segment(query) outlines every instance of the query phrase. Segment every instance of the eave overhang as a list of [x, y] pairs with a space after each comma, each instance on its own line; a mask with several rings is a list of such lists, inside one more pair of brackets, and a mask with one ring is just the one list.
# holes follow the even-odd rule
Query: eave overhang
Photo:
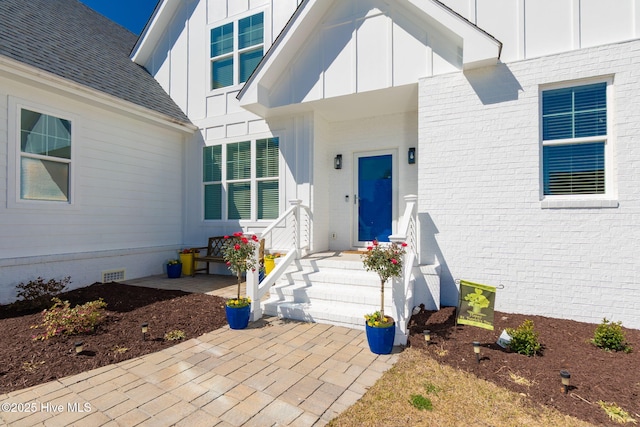
[[155, 111], [80, 84], [15, 60], [0, 55], [0, 75], [35, 87], [39, 87], [87, 102], [93, 103], [107, 109], [132, 116], [168, 128], [189, 134], [194, 133], [199, 129], [191, 123], [183, 122]]
[[[301, 4], [256, 68], [237, 96], [242, 107], [262, 117], [267, 117], [273, 106], [270, 101], [270, 92], [277, 81], [304, 46], [305, 42], [321, 22], [323, 17], [338, 0], [305, 0]], [[462, 71], [494, 65], [498, 62], [502, 48], [502, 43], [489, 34], [437, 0], [397, 0], [414, 13], [427, 21], [437, 23], [462, 41]], [[277, 110], [283, 110], [280, 105]]]

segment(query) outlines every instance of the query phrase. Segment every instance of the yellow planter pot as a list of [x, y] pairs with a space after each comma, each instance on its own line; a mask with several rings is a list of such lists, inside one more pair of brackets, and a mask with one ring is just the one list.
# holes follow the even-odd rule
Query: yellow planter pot
[[186, 254], [179, 254], [182, 265], [182, 274], [186, 276], [189, 276], [193, 274], [193, 253], [190, 253]]
[[268, 275], [275, 267], [275, 262], [273, 258], [265, 258], [264, 261], [265, 275]]

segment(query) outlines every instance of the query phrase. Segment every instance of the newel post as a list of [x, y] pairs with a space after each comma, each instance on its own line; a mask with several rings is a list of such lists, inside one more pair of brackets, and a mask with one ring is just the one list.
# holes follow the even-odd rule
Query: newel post
[[293, 235], [294, 243], [294, 247], [297, 252], [299, 258], [301, 251], [301, 239], [302, 241], [301, 234], [301, 208], [302, 200], [298, 199], [290, 200], [290, 205], [296, 208], [293, 211], [295, 224], [294, 225]]
[[[259, 270], [260, 266], [259, 261], [259, 251], [255, 250], [253, 255], [254, 259], [254, 264], [257, 267], [253, 270], [248, 270], [246, 273], [246, 294], [251, 300], [251, 306], [250, 321], [256, 321], [262, 317], [262, 312], [260, 302], [258, 285], [259, 287]], [[257, 233], [244, 235], [251, 240], [251, 236], [255, 234], [258, 238], [259, 243], [261, 236]]]

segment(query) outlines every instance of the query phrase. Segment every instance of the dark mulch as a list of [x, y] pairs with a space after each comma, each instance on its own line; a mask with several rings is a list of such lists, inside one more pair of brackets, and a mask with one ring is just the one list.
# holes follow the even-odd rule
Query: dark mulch
[[[592, 338], [596, 325], [552, 318], [495, 313], [495, 332], [470, 326], [455, 326], [455, 308], [446, 307], [437, 312], [423, 311], [412, 318], [409, 346], [421, 349], [442, 363], [471, 372], [498, 385], [528, 396], [532, 403], [545, 405], [597, 425], [620, 425], [611, 422], [597, 404], [598, 400], [616, 403], [640, 421], [640, 330], [625, 330], [627, 340], [635, 348], [632, 353], [609, 353], [595, 347], [587, 341]], [[178, 342], [163, 340], [164, 333], [177, 329], [184, 331], [188, 340], [225, 325], [224, 299], [212, 296], [110, 283], [97, 284], [63, 294], [61, 298], [74, 305], [101, 298], [108, 303], [106, 320], [93, 334], [70, 337], [58, 337], [43, 342], [30, 339], [36, 331], [29, 327], [40, 323], [40, 314], [18, 310], [19, 306], [0, 306], [0, 329], [3, 335], [0, 350], [0, 393], [9, 392], [164, 349]], [[532, 319], [544, 348], [542, 356], [528, 357], [506, 351], [494, 343], [503, 328], [519, 326], [526, 319]], [[567, 396], [562, 393], [559, 373], [561, 369], [570, 370], [573, 387]], [[477, 364], [472, 347], [473, 340], [482, 342], [481, 363]], [[510, 372], [534, 382], [531, 386], [518, 385], [510, 379]], [[76, 357], [73, 347], [78, 340], [84, 341], [85, 353]], [[142, 340], [141, 327], [142, 322], [149, 322], [149, 333], [146, 340]], [[424, 329], [431, 329], [431, 344], [426, 346], [422, 333]]]
[[[423, 350], [440, 362], [473, 373], [479, 377], [516, 392], [526, 394], [532, 402], [555, 408], [561, 412], [598, 425], [620, 425], [610, 420], [597, 403], [599, 401], [614, 402], [626, 411], [640, 423], [640, 331], [623, 328], [627, 341], [635, 348], [631, 353], [603, 351], [590, 343], [597, 325], [545, 317], [513, 314], [495, 313], [494, 331], [466, 325], [455, 325], [455, 308], [447, 307], [437, 312], [423, 311], [413, 317], [410, 326], [411, 333], [409, 345]], [[532, 320], [543, 348], [542, 355], [531, 357], [509, 352], [496, 344], [497, 339], [504, 328], [516, 328], [527, 319]], [[563, 394], [559, 371], [564, 369], [570, 371], [572, 387], [567, 395]], [[510, 377], [510, 372], [533, 382], [530, 386], [516, 384]], [[473, 351], [472, 341], [481, 341], [481, 359], [479, 365]], [[423, 334], [424, 329], [431, 330], [431, 344], [426, 345]]]
[[[181, 342], [164, 340], [164, 333], [174, 330], [184, 330], [187, 339], [196, 337], [225, 325], [224, 298], [202, 294], [190, 294], [185, 292], [138, 287], [115, 283], [98, 284], [68, 292], [58, 296], [63, 300], [68, 300], [72, 306], [101, 298], [107, 303], [106, 318], [93, 334], [78, 336], [62, 336], [43, 341], [31, 339], [33, 335], [42, 330], [30, 327], [41, 323], [41, 312], [31, 314], [18, 304], [0, 307], [0, 329], [2, 333], [2, 344], [0, 348], [0, 394], [9, 392], [158, 351]], [[76, 341], [83, 341], [84, 352], [76, 356], [74, 346]], [[149, 324], [149, 331], [144, 341], [141, 331], [141, 325], [144, 321]]]

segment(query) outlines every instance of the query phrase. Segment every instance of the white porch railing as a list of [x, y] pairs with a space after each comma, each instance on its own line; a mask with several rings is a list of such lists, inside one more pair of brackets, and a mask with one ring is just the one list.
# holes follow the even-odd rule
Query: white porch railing
[[414, 285], [413, 268], [417, 264], [418, 244], [416, 211], [417, 211], [417, 195], [407, 195], [405, 198], [406, 205], [404, 213], [399, 223], [396, 234], [389, 236], [390, 242], [400, 243], [404, 242], [407, 243], [406, 252], [404, 258], [403, 276], [393, 280], [392, 299], [394, 307], [394, 316], [397, 325], [395, 345], [405, 345], [408, 337], [408, 325], [413, 307], [414, 297]]
[[312, 217], [309, 207], [302, 205], [302, 200], [290, 200], [291, 206], [277, 219], [261, 233], [257, 233], [259, 238], [265, 239], [265, 252], [274, 253], [286, 253], [286, 255], [280, 258], [274, 269], [259, 283], [258, 278], [258, 271], [247, 272], [246, 281], [247, 296], [251, 299], [251, 322], [259, 319], [262, 315], [262, 311], [260, 301], [291, 263], [309, 252], [311, 248], [311, 235]]

